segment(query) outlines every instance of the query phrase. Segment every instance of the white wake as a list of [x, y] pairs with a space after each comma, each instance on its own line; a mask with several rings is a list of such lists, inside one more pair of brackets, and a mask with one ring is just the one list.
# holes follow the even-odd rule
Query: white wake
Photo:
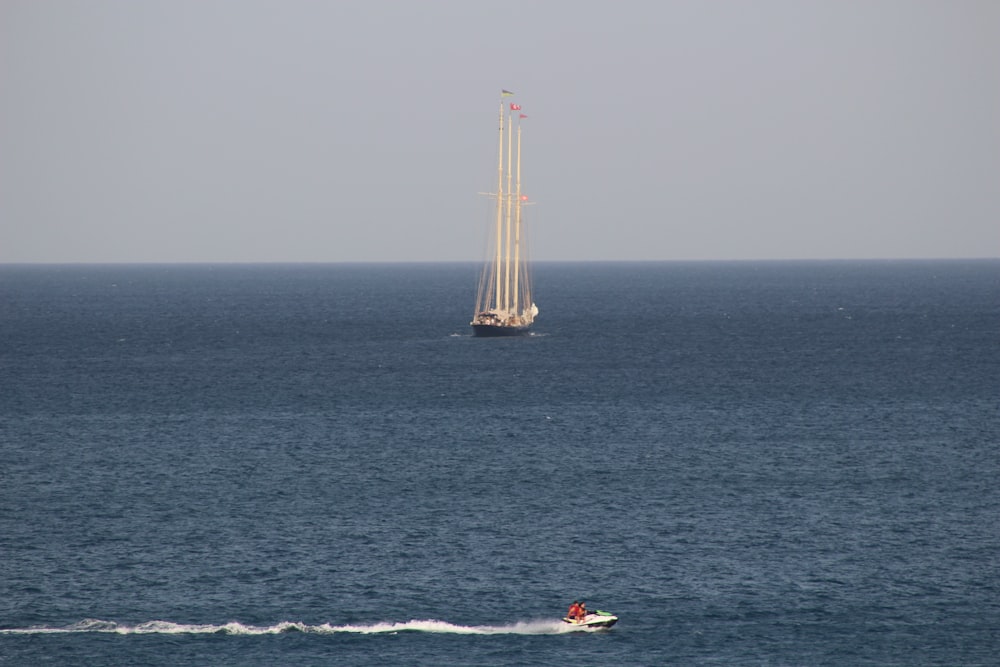
[[94, 619], [88, 619], [63, 627], [36, 626], [25, 628], [0, 629], [0, 634], [52, 634], [75, 633], [105, 633], [126, 635], [165, 634], [181, 635], [187, 634], [267, 635], [295, 632], [318, 634], [352, 633], [357, 634], [379, 634], [407, 632], [472, 635], [550, 635], [595, 630], [571, 625], [558, 620], [544, 620], [522, 621], [507, 625], [485, 625], [473, 626], [459, 625], [439, 620], [412, 620], [404, 622], [386, 622], [370, 624], [333, 625], [328, 623], [317, 625], [286, 621], [267, 626], [248, 625], [234, 621], [223, 624], [189, 624], [155, 620], [132, 625]]

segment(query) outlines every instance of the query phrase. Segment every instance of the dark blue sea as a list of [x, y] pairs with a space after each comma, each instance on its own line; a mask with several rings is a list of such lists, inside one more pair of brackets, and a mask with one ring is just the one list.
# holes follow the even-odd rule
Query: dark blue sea
[[[846, 262], [542, 264], [533, 271], [540, 315], [529, 338], [477, 339], [470, 332], [478, 265], [0, 266], [0, 665], [783, 665], [1000, 665], [1000, 261]], [[620, 616], [614, 629], [577, 632], [559, 620], [575, 598]]]

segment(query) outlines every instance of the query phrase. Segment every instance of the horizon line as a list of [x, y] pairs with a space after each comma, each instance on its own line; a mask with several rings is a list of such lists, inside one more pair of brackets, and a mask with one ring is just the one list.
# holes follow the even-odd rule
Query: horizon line
[[[436, 265], [453, 265], [480, 264], [481, 260], [397, 260], [152, 260], [42, 260], [12, 261], [0, 260], [0, 266], [184, 266], [217, 266], [221, 265], [244, 266], [269, 265]], [[779, 263], [900, 262], [995, 261], [1000, 260], [1000, 256], [946, 256], [938, 257], [929, 256], [925, 257], [844, 257], [822, 258], [760, 258], [632, 259], [556, 259], [531, 261], [531, 265], [566, 264], [621, 264], [688, 263]]]

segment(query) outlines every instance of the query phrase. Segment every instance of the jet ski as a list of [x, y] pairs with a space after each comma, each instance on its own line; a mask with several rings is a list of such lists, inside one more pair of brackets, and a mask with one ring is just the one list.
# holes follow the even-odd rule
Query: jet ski
[[599, 628], [610, 628], [618, 621], [618, 617], [609, 612], [598, 610], [593, 611], [589, 611], [582, 620], [575, 620], [565, 617], [561, 620], [576, 627]]

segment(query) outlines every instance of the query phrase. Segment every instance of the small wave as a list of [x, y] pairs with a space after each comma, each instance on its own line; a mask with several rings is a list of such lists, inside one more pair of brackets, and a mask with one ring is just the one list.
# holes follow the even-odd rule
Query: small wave
[[246, 625], [235, 621], [224, 624], [188, 624], [156, 620], [131, 625], [96, 619], [86, 619], [77, 623], [62, 627], [37, 627], [0, 629], [0, 634], [10, 635], [76, 633], [106, 633], [126, 635], [159, 634], [183, 635], [188, 634], [264, 635], [294, 632], [321, 634], [351, 633], [356, 634], [391, 634], [403, 632], [474, 635], [496, 635], [509, 634], [532, 635], [548, 635], [594, 630], [569, 625], [559, 620], [520, 621], [507, 625], [464, 626], [434, 619], [355, 625], [309, 624], [285, 621], [268, 626]]

